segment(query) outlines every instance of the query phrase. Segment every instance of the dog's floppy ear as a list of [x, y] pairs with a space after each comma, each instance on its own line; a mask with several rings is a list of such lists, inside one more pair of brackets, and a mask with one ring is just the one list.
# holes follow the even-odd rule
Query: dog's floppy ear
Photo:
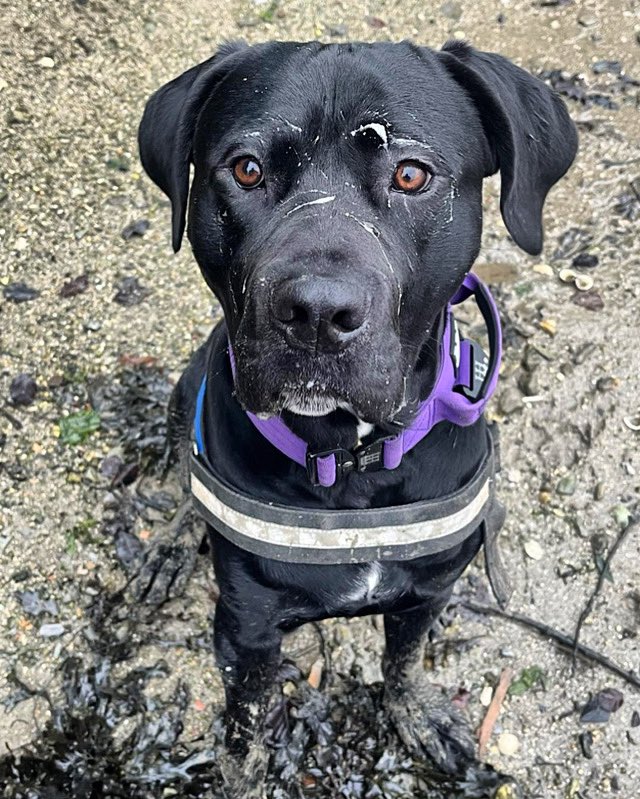
[[156, 91], [147, 102], [138, 133], [140, 157], [144, 168], [149, 176], [170, 199], [172, 206], [172, 245], [176, 253], [180, 248], [185, 225], [189, 183], [189, 173], [193, 135], [200, 110], [213, 88], [228, 72], [238, 59], [237, 54], [247, 49], [248, 45], [241, 40], [223, 45], [213, 57], [189, 70]]
[[548, 191], [566, 172], [574, 159], [577, 148], [577, 133], [563, 102], [542, 82], [500, 55], [476, 51], [464, 42], [448, 42], [438, 56], [451, 75], [465, 90], [478, 109], [493, 155], [494, 162], [488, 174], [501, 170], [501, 212], [507, 228], [517, 244], [530, 254], [540, 254], [543, 239], [542, 208]]

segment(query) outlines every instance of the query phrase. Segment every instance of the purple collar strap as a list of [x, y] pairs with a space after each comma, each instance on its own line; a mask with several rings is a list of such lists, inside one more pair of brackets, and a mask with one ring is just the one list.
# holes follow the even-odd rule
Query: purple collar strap
[[[488, 288], [474, 274], [469, 273], [447, 307], [439, 355], [439, 373], [430, 395], [422, 402], [412, 423], [397, 434], [378, 439], [372, 443], [350, 450], [340, 448], [318, 452], [310, 450], [308, 443], [291, 431], [280, 417], [260, 418], [250, 412], [246, 414], [258, 431], [275, 447], [286, 456], [306, 469], [312, 483], [324, 487], [332, 487], [342, 475], [351, 471], [368, 472], [384, 469], [392, 470], [398, 467], [404, 455], [419, 443], [438, 422], [448, 421], [461, 426], [471, 425], [479, 419], [496, 387], [501, 359], [501, 331], [499, 315], [493, 298]], [[488, 357], [477, 342], [460, 338], [451, 307], [462, 302], [473, 296], [481, 312], [487, 329], [490, 351]], [[204, 452], [201, 429], [206, 377], [200, 388], [195, 417], [195, 437], [198, 450]], [[231, 370], [235, 373], [235, 361], [230, 347]]]

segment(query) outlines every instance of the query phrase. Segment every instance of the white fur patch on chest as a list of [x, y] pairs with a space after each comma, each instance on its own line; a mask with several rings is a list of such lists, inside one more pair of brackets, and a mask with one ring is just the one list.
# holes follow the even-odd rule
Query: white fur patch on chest
[[351, 601], [358, 601], [365, 600], [370, 602], [378, 592], [379, 585], [383, 575], [383, 567], [378, 561], [367, 565], [357, 577], [357, 584], [353, 591], [350, 592], [347, 597]]

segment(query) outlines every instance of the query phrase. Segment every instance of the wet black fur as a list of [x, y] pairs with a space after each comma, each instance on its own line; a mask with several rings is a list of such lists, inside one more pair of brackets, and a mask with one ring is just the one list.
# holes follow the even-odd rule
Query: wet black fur
[[[197, 388], [205, 371], [208, 376], [205, 422], [206, 448], [220, 478], [257, 497], [281, 503], [328, 508], [362, 508], [403, 503], [443, 495], [461, 486], [483, 456], [486, 443], [484, 419], [466, 429], [442, 422], [393, 471], [350, 475], [332, 488], [312, 487], [303, 469], [277, 452], [253, 427], [243, 411], [282, 412], [289, 425], [315, 449], [356, 446], [356, 419], [348, 410], [336, 410], [325, 416], [303, 417], [283, 409], [283, 385], [302, 391], [309, 380], [319, 380], [326, 395], [344, 401], [380, 434], [409, 423], [417, 403], [427, 395], [435, 377], [438, 319], [477, 255], [482, 231], [482, 179], [500, 169], [502, 214], [513, 239], [530, 254], [541, 251], [542, 206], [548, 190], [566, 172], [576, 152], [576, 134], [563, 105], [547, 87], [503, 58], [454, 43], [437, 52], [406, 43], [337, 45], [272, 43], [251, 47], [235, 42], [158, 91], [148, 103], [140, 129], [140, 153], [147, 172], [172, 200], [174, 249], [180, 248], [189, 203], [188, 236], [202, 273], [224, 309], [225, 319], [193, 358], [172, 399], [172, 422], [186, 448]], [[430, 624], [447, 602], [453, 584], [480, 548], [479, 532], [455, 549], [413, 562], [385, 564], [383, 578], [371, 597], [349, 600], [367, 566], [306, 566], [281, 563], [247, 554], [210, 529], [220, 595], [215, 622], [216, 654], [227, 692], [228, 743], [233, 754], [245, 754], [255, 732], [277, 668], [282, 634], [305, 622], [340, 615], [385, 614], [390, 710], [401, 728], [408, 713], [393, 711], [393, 703], [411, 704], [408, 669]], [[311, 280], [329, 281], [337, 301], [354, 290], [367, 321], [357, 335], [337, 349], [296, 347], [273, 318], [272, 297], [280, 284], [304, 274]], [[450, 771], [472, 754], [455, 714], [434, 704], [419, 717], [445, 744], [415, 743]], [[431, 170], [433, 179], [426, 191], [410, 197], [390, 190], [393, 166], [402, 159], [417, 159]], [[229, 169], [234, 156], [251, 154], [263, 162], [265, 186], [247, 192], [236, 185]], [[388, 149], [373, 132], [351, 134], [367, 122], [385, 123], [390, 134]], [[233, 342], [239, 369], [234, 388], [227, 353], [227, 334]], [[320, 196], [335, 198], [323, 204], [307, 204]], [[189, 190], [190, 162], [196, 167]]]

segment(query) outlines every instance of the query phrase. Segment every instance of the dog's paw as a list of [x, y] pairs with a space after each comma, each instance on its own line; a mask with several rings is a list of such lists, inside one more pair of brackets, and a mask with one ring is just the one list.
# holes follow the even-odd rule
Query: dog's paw
[[385, 706], [396, 729], [405, 746], [415, 755], [428, 756], [438, 769], [450, 775], [461, 774], [471, 762], [475, 761], [475, 743], [469, 724], [446, 696], [437, 688], [425, 680], [417, 684], [413, 683], [393, 692], [387, 690], [385, 694]]
[[194, 512], [190, 506], [179, 508], [169, 528], [148, 550], [137, 574], [131, 584], [131, 590], [135, 600], [154, 605], [158, 605], [182, 594], [194, 569], [199, 547], [200, 540], [194, 528]]
[[242, 758], [235, 757], [227, 751], [220, 755], [219, 764], [225, 787], [225, 796], [229, 799], [263, 799], [265, 792], [264, 786], [268, 768], [269, 756], [264, 744], [255, 742], [251, 744], [247, 755]]

